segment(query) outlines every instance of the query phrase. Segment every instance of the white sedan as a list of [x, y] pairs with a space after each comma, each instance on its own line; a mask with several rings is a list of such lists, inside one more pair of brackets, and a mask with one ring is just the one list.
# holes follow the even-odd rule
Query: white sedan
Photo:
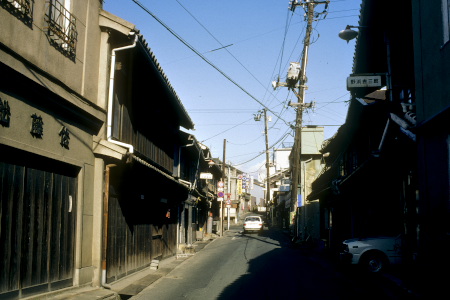
[[259, 216], [247, 216], [246, 218], [245, 216], [243, 227], [244, 233], [251, 231], [261, 231], [263, 228], [263, 222], [261, 217]]
[[401, 248], [402, 242], [400, 236], [392, 237], [383, 236], [385, 237], [375, 237], [345, 240], [342, 244], [342, 248], [340, 254], [341, 261], [353, 264], [357, 264], [362, 266], [370, 272], [380, 272], [389, 264], [398, 264], [402, 262], [402, 257]]

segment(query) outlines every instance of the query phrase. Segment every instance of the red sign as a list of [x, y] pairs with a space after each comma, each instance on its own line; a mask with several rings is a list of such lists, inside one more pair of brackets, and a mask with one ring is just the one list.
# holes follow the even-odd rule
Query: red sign
[[224, 197], [224, 193], [223, 192], [219, 192], [218, 195], [218, 197], [223, 198]]

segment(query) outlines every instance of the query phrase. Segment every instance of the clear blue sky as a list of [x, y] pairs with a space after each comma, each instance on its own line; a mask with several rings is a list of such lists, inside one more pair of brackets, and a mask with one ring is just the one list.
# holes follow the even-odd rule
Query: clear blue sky
[[[257, 123], [252, 116], [263, 108], [262, 103], [285, 121], [279, 120], [271, 112], [272, 120], [269, 124], [269, 145], [279, 149], [283, 143], [293, 143], [293, 133], [285, 122], [294, 122], [295, 110], [287, 105], [288, 101], [297, 102], [296, 97], [285, 88], [272, 89], [271, 82], [279, 76], [282, 82], [286, 78], [289, 62], [300, 61], [305, 30], [304, 9], [300, 6], [293, 12], [289, 10], [289, 0], [230, 0], [226, 1], [210, 0], [141, 0], [140, 3], [161, 20], [173, 31], [247, 92], [238, 87], [191, 50], [132, 0], [104, 0], [104, 9], [136, 25], [145, 38], [161, 66], [195, 124], [195, 130], [190, 132], [211, 149], [214, 157], [223, 158], [223, 140], [227, 139], [226, 162], [257, 177], [258, 172], [265, 173], [265, 154], [259, 155], [265, 151], [264, 126], [263, 119]], [[346, 43], [337, 36], [348, 25], [358, 25], [361, 0], [331, 0], [326, 19], [315, 22], [306, 74], [308, 78], [305, 102], [317, 102], [316, 110], [304, 112], [304, 125], [325, 125], [325, 138], [330, 138], [345, 121], [349, 96], [346, 86], [346, 79], [352, 70], [355, 42]], [[322, 12], [325, 5], [317, 5], [316, 12]]]

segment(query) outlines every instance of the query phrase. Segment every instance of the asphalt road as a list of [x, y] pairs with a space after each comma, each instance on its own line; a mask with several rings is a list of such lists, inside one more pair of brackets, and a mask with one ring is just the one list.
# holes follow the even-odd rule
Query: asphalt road
[[229, 231], [226, 231], [224, 237], [216, 239], [199, 252], [181, 264], [166, 276], [160, 279], [131, 299], [156, 299], [160, 300], [169, 299], [252, 299], [330, 299], [402, 299], [376, 277], [340, 270], [336, 265], [319, 255], [292, 246], [288, 238], [282, 231], [275, 229], [266, 229], [260, 233], [243, 234], [240, 226], [231, 226]]

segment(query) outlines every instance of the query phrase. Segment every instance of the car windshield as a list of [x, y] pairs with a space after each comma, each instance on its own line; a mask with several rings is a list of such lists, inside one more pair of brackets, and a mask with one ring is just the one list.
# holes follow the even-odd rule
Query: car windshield
[[260, 221], [260, 218], [258, 217], [248, 217], [244, 220], [247, 221]]

